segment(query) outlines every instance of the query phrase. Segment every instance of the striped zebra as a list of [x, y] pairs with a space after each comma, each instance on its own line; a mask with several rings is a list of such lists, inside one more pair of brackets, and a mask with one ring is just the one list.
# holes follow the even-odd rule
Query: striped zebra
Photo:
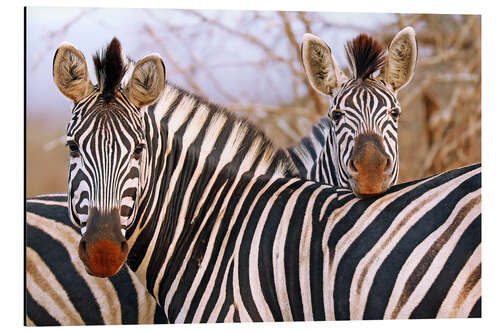
[[[154, 300], [145, 290], [128, 268], [124, 268], [108, 282], [81, 272], [85, 271], [81, 262], [75, 260], [74, 254], [78, 249], [75, 233], [75, 225], [68, 216], [67, 203], [61, 202], [67, 195], [59, 194], [34, 198], [27, 200], [27, 255], [30, 259], [27, 264], [27, 303], [26, 324], [31, 325], [56, 325], [107, 324], [132, 324], [165, 323], [166, 319], [165, 315], [153, 306]], [[229, 126], [225, 127], [226, 133], [221, 133], [221, 139], [241, 140], [235, 137], [240, 130], [251, 142], [252, 154], [260, 154], [262, 161], [255, 160], [254, 175], [269, 173], [284, 176], [297, 174], [295, 167], [284, 151], [275, 147], [260, 131], [215, 105], [197, 98], [200, 109], [209, 109], [215, 111], [214, 121], [224, 122], [224, 118], [233, 125], [234, 129]], [[122, 84], [126, 84], [131, 77], [135, 64], [115, 48], [115, 59], [119, 54], [126, 69], [123, 75]], [[177, 103], [189, 99], [190, 94], [174, 87], [170, 87], [179, 93]], [[218, 141], [214, 147], [222, 153], [224, 141]], [[40, 279], [39, 270], [44, 270], [51, 279]], [[97, 57], [95, 61], [106, 61], [106, 58]], [[80, 201], [86, 195], [79, 194]], [[100, 71], [101, 78], [107, 73]], [[44, 239], [44, 244], [40, 243], [38, 239]], [[81, 283], [68, 283], [75, 280]], [[211, 159], [218, 154], [211, 154]], [[69, 63], [70, 68], [75, 63]], [[117, 311], [120, 306], [122, 311]]]
[[477, 165], [455, 170], [420, 181], [395, 186], [382, 196], [359, 200], [350, 191], [292, 177], [293, 165], [277, 158], [285, 152], [270, 149], [264, 137], [255, 134], [252, 126], [169, 84], [164, 87], [165, 69], [159, 56], [148, 56], [137, 63], [126, 86], [120, 84], [125, 71], [118, 42], [113, 40], [103, 55], [95, 59], [99, 81], [97, 88], [90, 83], [84, 57], [73, 46], [63, 45], [56, 53], [54, 61], [54, 79], [61, 92], [76, 102], [68, 128], [68, 144], [70, 152], [70, 169], [68, 202], [70, 219], [83, 231], [78, 253], [88, 272], [98, 276], [114, 276], [127, 258], [127, 264], [163, 308], [170, 322], [317, 320], [372, 318], [420, 318], [476, 316], [480, 313], [480, 229], [481, 167]]
[[[298, 164], [303, 176], [321, 182], [352, 189], [358, 196], [363, 197], [381, 193], [397, 182], [399, 166], [397, 134], [398, 120], [401, 113], [401, 108], [396, 94], [411, 81], [417, 61], [417, 46], [414, 31], [410, 26], [399, 32], [390, 43], [386, 57], [382, 47], [376, 40], [362, 33], [346, 45], [346, 51], [352, 78], [348, 78], [341, 70], [327, 44], [312, 34], [304, 34], [301, 52], [305, 72], [311, 84], [316, 90], [330, 99], [330, 108], [328, 114], [331, 124], [324, 120], [320, 121], [310, 139], [304, 139], [296, 146], [289, 149], [293, 160]], [[373, 76], [376, 71], [380, 71], [379, 76]], [[328, 133], [324, 139], [321, 133]]]

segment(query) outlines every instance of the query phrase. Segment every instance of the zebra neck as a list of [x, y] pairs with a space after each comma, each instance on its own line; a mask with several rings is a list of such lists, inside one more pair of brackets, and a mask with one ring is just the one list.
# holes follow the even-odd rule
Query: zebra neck
[[319, 153], [314, 163], [309, 172], [309, 179], [319, 182], [324, 183], [335, 186], [339, 186], [338, 177], [338, 172], [335, 161], [336, 155], [334, 148], [335, 143], [333, 141], [332, 135], [328, 135], [325, 141], [323, 148]]
[[[170, 259], [178, 249], [179, 243], [193, 238], [199, 230], [195, 227], [214, 212], [222, 214], [220, 201], [221, 193], [228, 190], [243, 178], [248, 179], [262, 175], [269, 177], [287, 176], [294, 173], [293, 163], [283, 150], [276, 149], [263, 133], [245, 121], [216, 106], [171, 85], [167, 85], [158, 102], [147, 110], [144, 115], [148, 157], [144, 172], [145, 186], [141, 196], [136, 220], [127, 235], [130, 251], [128, 263], [153, 295], [158, 294], [158, 286], [146, 278], [166, 269], [158, 263]], [[162, 254], [156, 253], [154, 244], [161, 244]]]

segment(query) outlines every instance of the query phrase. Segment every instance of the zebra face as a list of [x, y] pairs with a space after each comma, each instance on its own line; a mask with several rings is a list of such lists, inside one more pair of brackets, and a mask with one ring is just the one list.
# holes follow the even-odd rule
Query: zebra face
[[[329, 116], [333, 125], [323, 153], [331, 159], [325, 163], [331, 163], [340, 186], [350, 187], [358, 197], [367, 197], [382, 193], [397, 182], [399, 170], [397, 132], [398, 119], [402, 110], [396, 96], [398, 91], [411, 81], [416, 65], [417, 51], [415, 32], [410, 26], [399, 32], [392, 41], [385, 56], [382, 45], [363, 33], [346, 45], [346, 49], [352, 78], [346, 76], [336, 62], [328, 45], [316, 36], [309, 34], [305, 34], [301, 51], [305, 72], [311, 84], [316, 90], [330, 98]], [[380, 71], [379, 76], [373, 77], [376, 71]]]
[[93, 86], [88, 78], [87, 66], [84, 58], [80, 51], [68, 44], [63, 44], [56, 52], [54, 59], [54, 79], [61, 92], [75, 102], [72, 117], [67, 128], [67, 145], [70, 153], [68, 188], [69, 214], [72, 222], [81, 227], [82, 237], [79, 246], [79, 255], [89, 274], [101, 277], [107, 277], [117, 274], [128, 256], [128, 244], [125, 236], [127, 231], [136, 221], [142, 192], [145, 186], [148, 155], [148, 149], [146, 140], [143, 108], [157, 99], [165, 85], [165, 71], [161, 58], [156, 55], [147, 56], [135, 65], [127, 83], [123, 84], [128, 69], [122, 54], [118, 40], [114, 39], [103, 53], [94, 57], [98, 82], [97, 86]]
[[339, 89], [338, 93], [331, 101], [329, 116], [333, 125], [330, 133], [332, 145], [334, 168], [341, 186], [350, 187], [358, 196], [363, 197], [384, 192], [397, 181], [399, 168], [397, 135], [398, 121], [401, 109], [398, 101], [391, 91], [380, 82], [375, 80], [350, 80]]
[[146, 144], [142, 121], [139, 110], [132, 105], [120, 91], [112, 101], [106, 101], [106, 96], [97, 92], [74, 107], [72, 118], [67, 129], [67, 144], [69, 151], [69, 178], [68, 187], [70, 216], [73, 222], [81, 227], [82, 235], [86, 232], [90, 212], [93, 208], [102, 213], [108, 213], [114, 211], [118, 214], [122, 233], [130, 226], [137, 213], [138, 201], [143, 185], [140, 178], [142, 167], [147, 157]]

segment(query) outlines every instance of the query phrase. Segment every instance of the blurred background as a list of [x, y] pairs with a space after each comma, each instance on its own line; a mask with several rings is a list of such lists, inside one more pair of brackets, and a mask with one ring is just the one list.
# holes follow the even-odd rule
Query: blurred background
[[[283, 147], [292, 145], [309, 133], [312, 125], [328, 113], [328, 100], [314, 91], [305, 78], [299, 56], [300, 43], [304, 32], [314, 33], [328, 43], [340, 65], [348, 67], [344, 52], [344, 43], [364, 31], [387, 45], [401, 28], [410, 25], [416, 30], [419, 49], [419, 58], [414, 79], [399, 95], [403, 110], [399, 125], [400, 163], [400, 183], [481, 161], [481, 17], [472, 15], [384, 14], [371, 14], [308, 12], [211, 11], [195, 10], [75, 8], [32, 8], [27, 8], [26, 53], [26, 192], [28, 197], [40, 194], [66, 191], [68, 154], [64, 143], [65, 129], [71, 114], [72, 103], [59, 92], [52, 80], [52, 61], [54, 53], [61, 42], [68, 41], [81, 50], [88, 61], [116, 35], [128, 55], [137, 60], [152, 52], [160, 53], [165, 62], [168, 80], [245, 116], [262, 128], [274, 140]], [[96, 78], [90, 65], [93, 82]]]

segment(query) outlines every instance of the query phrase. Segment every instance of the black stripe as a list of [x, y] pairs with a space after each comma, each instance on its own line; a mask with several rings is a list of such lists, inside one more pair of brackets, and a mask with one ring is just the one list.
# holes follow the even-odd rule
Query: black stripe
[[425, 296], [420, 303], [411, 314], [410, 318], [419, 318], [423, 319], [436, 317], [442, 302], [445, 298], [454, 281], [474, 251], [481, 242], [481, 218], [479, 215], [469, 226], [462, 235], [456, 245], [439, 274], [434, 281]]
[[306, 211], [310, 198], [314, 191], [319, 185], [314, 183], [302, 190], [302, 191], [297, 198], [289, 223], [285, 243], [284, 251], [286, 255], [284, 259], [286, 286], [292, 317], [294, 321], [304, 321], [303, 305], [301, 296], [299, 275], [300, 267], [299, 261], [300, 239]]
[[80, 231], [70, 220], [68, 214], [68, 208], [63, 206], [57, 205], [52, 205], [44, 203], [35, 203], [28, 200], [26, 204], [26, 212], [32, 213], [40, 216], [44, 218], [56, 221], [65, 225], [66, 226], [70, 227], [74, 230], [79, 233]]
[[316, 321], [321, 321], [325, 320], [325, 313], [323, 296], [323, 282], [328, 283], [328, 281], [323, 281], [323, 269], [324, 265], [323, 256], [322, 241], [325, 227], [327, 224], [327, 220], [332, 212], [332, 205], [329, 205], [326, 210], [324, 215], [325, 217], [323, 221], [320, 220], [320, 214], [325, 201], [333, 195], [332, 190], [336, 189], [325, 189], [319, 193], [315, 201], [312, 212], [312, 220], [318, 223], [312, 223], [312, 230], [310, 246], [310, 280], [311, 300], [313, 312], [313, 319]]
[[482, 316], [481, 306], [482, 302], [481, 297], [480, 297], [472, 309], [469, 315], [469, 318], [481, 318]]
[[287, 148], [289, 155], [298, 171], [300, 176], [305, 177], [307, 176], [307, 170], [304, 165], [302, 161], [295, 152], [296, 146], [291, 147]]
[[154, 324], [168, 324], [169, 322], [167, 317], [164, 312], [163, 308], [157, 305], [155, 309], [154, 318]]
[[66, 193], [62, 193], [59, 195], [42, 195], [26, 199], [29, 200], [37, 200], [44, 201], [63, 202], [67, 202], [68, 200], [67, 194]]
[[269, 202], [271, 197], [286, 183], [287, 179], [281, 178], [273, 182], [257, 200], [249, 218], [245, 229], [243, 235], [240, 248], [238, 252], [238, 274], [241, 297], [245, 307], [253, 322], [261, 322], [262, 319], [252, 296], [249, 278], [249, 258], [252, 241], [258, 221], [267, 203]]
[[301, 145], [308, 151], [313, 161], [316, 160], [317, 156], [316, 152], [310, 138], [308, 136], [301, 141]]
[[125, 265], [124, 265], [119, 272], [109, 279], [116, 291], [121, 307], [121, 318], [122, 324], [137, 324], [139, 320], [138, 300], [138, 296], [134, 285], [130, 275], [130, 272]]
[[272, 207], [269, 212], [268, 217], [262, 231], [262, 234], [259, 246], [259, 256], [258, 260], [259, 274], [259, 278], [263, 295], [270, 309], [275, 321], [284, 321], [280, 310], [275, 286], [273, 266], [273, 246], [279, 224], [284, 211], [284, 209], [291, 196], [303, 183], [298, 181], [291, 184], [282, 192], [279, 195], [274, 202]]
[[40, 306], [33, 298], [30, 293], [26, 289], [26, 313], [30, 320], [37, 326], [60, 326], [61, 324], [46, 311], [44, 307]]
[[[229, 311], [230, 306], [234, 304], [234, 298], [232, 284], [234, 266], [234, 262], [231, 262], [231, 264], [229, 270], [226, 288], [226, 297], [218, 316], [216, 320], [216, 322], [223, 322]], [[235, 311], [234, 315], [238, 315], [236, 313], [236, 305], [235, 307]]]

